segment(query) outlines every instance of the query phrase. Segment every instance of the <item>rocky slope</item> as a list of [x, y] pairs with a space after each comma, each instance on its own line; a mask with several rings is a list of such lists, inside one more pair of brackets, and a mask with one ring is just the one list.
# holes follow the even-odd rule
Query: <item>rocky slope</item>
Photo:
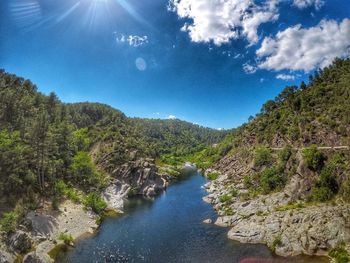
[[58, 245], [65, 243], [60, 237], [62, 234], [69, 235], [74, 240], [87, 233], [92, 233], [99, 227], [96, 223], [97, 216], [91, 211], [86, 211], [83, 205], [73, 203], [70, 201], [66, 201], [60, 205], [60, 210], [54, 210], [46, 203], [42, 208], [28, 213], [21, 223], [18, 230], [8, 238], [4, 236], [0, 243], [0, 263], [9, 263], [21, 259], [26, 263], [44, 263], [53, 262], [53, 259], [47, 254]]

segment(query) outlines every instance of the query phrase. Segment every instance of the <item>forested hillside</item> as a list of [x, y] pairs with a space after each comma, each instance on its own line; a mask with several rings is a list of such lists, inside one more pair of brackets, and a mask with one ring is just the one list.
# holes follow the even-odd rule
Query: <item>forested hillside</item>
[[337, 59], [332, 65], [317, 72], [309, 77], [309, 82], [307, 85], [303, 82], [299, 86], [288, 86], [273, 100], [267, 101], [262, 107], [261, 112], [257, 114], [255, 118], [251, 117], [250, 122], [233, 131], [234, 143], [235, 146], [250, 144], [265, 144], [273, 146], [282, 146], [288, 144], [297, 146], [314, 144], [332, 146], [349, 143], [350, 123], [350, 59], [345, 60]]
[[[328, 254], [338, 262], [350, 262], [349, 247], [350, 234], [348, 229], [350, 189], [350, 60], [337, 59], [332, 65], [317, 72], [310, 77], [308, 85], [302, 82], [300, 86], [288, 86], [276, 98], [265, 103], [260, 112], [247, 123], [229, 133], [216, 148], [210, 147], [205, 151], [213, 153], [205, 156], [204, 160], [210, 160], [214, 157], [211, 168], [206, 171], [206, 176], [213, 181], [207, 187], [211, 193], [205, 200], [213, 204], [219, 215], [215, 224], [232, 227], [228, 234], [229, 238], [242, 242], [267, 244], [277, 255], [288, 256], [301, 254], [320, 255]], [[226, 149], [219, 157], [217, 149]]]
[[[105, 186], [107, 178], [105, 174], [111, 168], [127, 162], [131, 154], [143, 157], [158, 157], [166, 153], [187, 154], [192, 152], [194, 148], [201, 148], [220, 141], [226, 133], [202, 127], [178, 120], [161, 120], [135, 119], [128, 118], [121, 112], [106, 105], [95, 103], [86, 103], [66, 104], [61, 102], [54, 93], [46, 96], [37, 91], [37, 87], [28, 80], [0, 71], [0, 197], [6, 196], [13, 204], [21, 196], [29, 202], [35, 203], [39, 193], [48, 196], [53, 196], [57, 190], [56, 184], [61, 181], [75, 186], [85, 191]], [[92, 160], [91, 156], [91, 150], [95, 152]]]

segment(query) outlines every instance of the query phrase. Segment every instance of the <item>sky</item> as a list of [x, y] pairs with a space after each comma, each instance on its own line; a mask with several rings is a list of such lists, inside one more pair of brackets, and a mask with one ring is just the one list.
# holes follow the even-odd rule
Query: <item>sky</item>
[[0, 0], [0, 67], [11, 73], [30, 79], [45, 94], [54, 91], [63, 102], [75, 102], [88, 101], [109, 104], [131, 117], [164, 118], [177, 118], [213, 128], [234, 128], [247, 121], [248, 117], [259, 112], [263, 103], [273, 98], [287, 85], [298, 85], [318, 68], [328, 66], [335, 57], [350, 57], [350, 0], [112, 0]]

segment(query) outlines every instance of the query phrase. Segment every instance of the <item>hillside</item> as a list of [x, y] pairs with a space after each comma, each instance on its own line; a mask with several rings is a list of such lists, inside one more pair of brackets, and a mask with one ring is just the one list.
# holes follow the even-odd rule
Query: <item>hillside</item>
[[350, 60], [337, 60], [330, 66], [314, 74], [307, 85], [303, 83], [299, 86], [286, 87], [274, 100], [266, 102], [255, 118], [250, 118], [250, 122], [234, 130], [220, 143], [219, 147], [228, 149], [226, 154], [216, 162], [205, 172], [212, 181], [206, 186], [210, 194], [205, 200], [213, 205], [220, 215], [215, 224], [232, 227], [228, 235], [231, 239], [249, 243], [266, 243], [279, 255], [287, 256], [303, 254], [322, 255], [329, 253], [340, 262], [348, 262], [349, 258], [348, 254], [350, 241], [349, 223], [350, 169]]
[[192, 153], [194, 148], [201, 148], [217, 142], [224, 137], [225, 133], [178, 120], [156, 120], [133, 118], [128, 118], [121, 112], [107, 105], [95, 103], [84, 103], [66, 104], [61, 102], [54, 93], [46, 96], [37, 91], [37, 87], [29, 81], [1, 70], [0, 77], [0, 186], [1, 198], [6, 198], [11, 205], [15, 205], [19, 197], [23, 197], [25, 203], [30, 203], [34, 208], [41, 195], [48, 197], [55, 196], [55, 185], [62, 180], [65, 184], [70, 184], [84, 191], [89, 191], [92, 186], [96, 189], [103, 189], [108, 182], [108, 174], [119, 166], [135, 158], [155, 158], [167, 153], [187, 154]]

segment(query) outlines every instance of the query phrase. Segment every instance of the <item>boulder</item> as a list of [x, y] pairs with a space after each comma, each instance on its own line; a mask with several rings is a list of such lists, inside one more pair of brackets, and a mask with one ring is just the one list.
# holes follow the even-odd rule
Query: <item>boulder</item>
[[31, 249], [32, 245], [32, 242], [28, 234], [25, 232], [21, 230], [17, 230], [10, 238], [9, 241], [9, 245], [11, 249], [19, 253], [24, 253], [30, 249]]
[[33, 251], [24, 256], [23, 263], [49, 263], [54, 261], [46, 255], [40, 255]]
[[211, 224], [212, 223], [212, 219], [205, 219], [204, 221], [203, 219], [203, 223], [207, 224]]

